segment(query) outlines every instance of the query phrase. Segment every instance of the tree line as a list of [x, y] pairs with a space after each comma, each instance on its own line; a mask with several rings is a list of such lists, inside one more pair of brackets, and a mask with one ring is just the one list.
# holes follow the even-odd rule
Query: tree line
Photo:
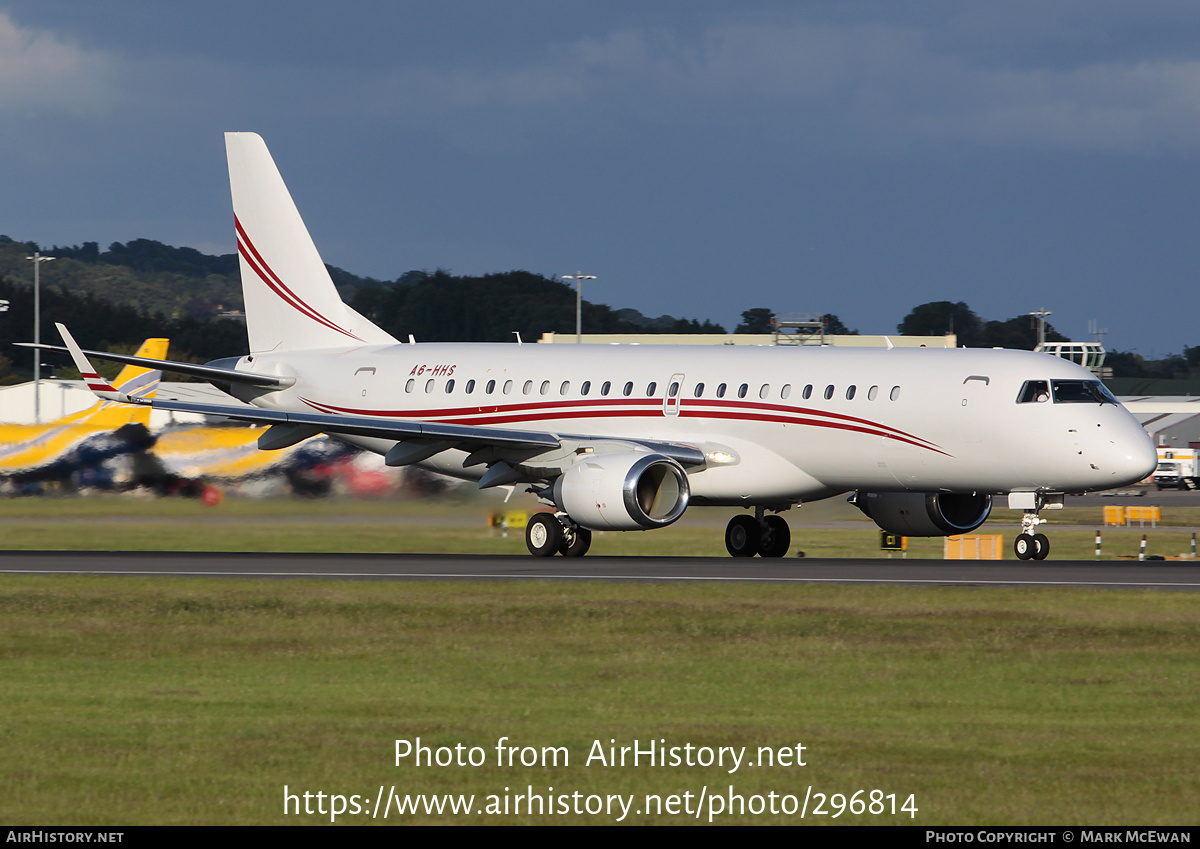
[[[67, 324], [86, 347], [134, 350], [145, 337], [164, 336], [171, 338], [171, 358], [199, 363], [245, 351], [245, 328], [240, 321], [219, 316], [242, 308], [237, 255], [213, 256], [144, 238], [102, 249], [94, 242], [45, 249], [56, 261], [42, 266], [42, 340], [56, 344], [55, 320]], [[393, 281], [379, 281], [327, 265], [334, 284], [347, 303], [400, 340], [412, 334], [420, 341], [512, 342], [514, 331], [530, 342], [549, 331], [571, 335], [575, 329], [575, 291], [568, 283], [524, 270], [477, 276], [452, 275], [448, 270], [407, 272]], [[1037, 341], [1036, 325], [1028, 314], [1000, 321], [982, 319], [964, 302], [936, 301], [915, 306], [896, 327], [901, 336], [956, 334], [960, 346], [1033, 349]], [[30, 341], [33, 309], [28, 255], [41, 248], [0, 235], [0, 299], [11, 301], [8, 312], [0, 313], [0, 382], [16, 382], [32, 374], [32, 355], [10, 346], [13, 341]], [[633, 308], [618, 309], [583, 300], [583, 325], [588, 333], [726, 333], [714, 322], [668, 316], [648, 317]], [[1117, 377], [1172, 378], [1200, 376], [1199, 345], [1158, 360], [1148, 360], [1134, 352], [1109, 351], [1106, 362]], [[772, 333], [775, 313], [765, 306], [745, 310], [734, 333]], [[827, 335], [856, 335], [836, 314], [822, 315]], [[1047, 322], [1045, 330], [1047, 341], [1067, 341]]]

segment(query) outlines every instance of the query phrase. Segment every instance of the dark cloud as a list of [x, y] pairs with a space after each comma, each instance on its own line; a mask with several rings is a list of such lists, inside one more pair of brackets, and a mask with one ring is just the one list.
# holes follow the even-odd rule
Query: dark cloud
[[230, 244], [220, 132], [248, 128], [266, 136], [328, 260], [360, 273], [392, 278], [410, 268], [448, 267], [466, 274], [521, 267], [548, 273], [604, 268], [602, 291], [614, 304], [734, 323], [741, 310], [767, 302], [780, 311], [833, 312], [866, 332], [888, 332], [916, 302], [964, 299], [988, 318], [1004, 318], [1047, 304], [1058, 327], [1081, 336], [1090, 317], [1108, 326], [1118, 347], [1200, 345], [1186, 319], [1143, 308], [1148, 289], [1176, 297], [1191, 289], [1195, 192], [1177, 177], [1195, 172], [1200, 132], [1200, 11], [1168, 2], [949, 3], [605, 2], [291, 4], [284, 20], [274, 5], [218, 2], [179, 7], [138, 1], [92, 5], [11, 1], [0, 17], [0, 151], [13, 168], [9, 235], [49, 242], [151, 238], [196, 245]]

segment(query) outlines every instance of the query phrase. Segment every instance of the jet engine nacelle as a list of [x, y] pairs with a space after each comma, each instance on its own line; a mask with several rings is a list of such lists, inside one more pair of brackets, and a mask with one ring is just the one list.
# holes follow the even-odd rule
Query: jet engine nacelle
[[991, 496], [982, 494], [942, 493], [860, 493], [854, 498], [856, 506], [886, 532], [908, 536], [948, 536], [970, 532], [985, 522], [991, 510]]
[[557, 478], [553, 487], [553, 498], [559, 508], [578, 524], [591, 530], [639, 530], [663, 527], [672, 523], [682, 515], [687, 506], [690, 494], [686, 473], [677, 462], [661, 454], [645, 453], [600, 453], [586, 455]]

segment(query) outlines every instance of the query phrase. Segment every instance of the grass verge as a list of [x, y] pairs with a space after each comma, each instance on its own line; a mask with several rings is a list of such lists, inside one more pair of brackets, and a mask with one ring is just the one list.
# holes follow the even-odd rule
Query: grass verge
[[[319, 501], [228, 499], [214, 509], [190, 500], [102, 497], [63, 499], [13, 499], [0, 502], [0, 533], [6, 550], [89, 550], [302, 552], [527, 554], [521, 529], [504, 532], [487, 526], [487, 514], [507, 509], [498, 499], [379, 501], [323, 500]], [[880, 531], [844, 500], [833, 499], [784, 514], [792, 526], [791, 556], [802, 550], [807, 557], [887, 557], [880, 549]], [[596, 533], [591, 554], [618, 556], [725, 556], [724, 523], [737, 510], [697, 509], [669, 528], [647, 532]], [[1174, 557], [1191, 553], [1191, 532], [1175, 529], [1181, 521], [1200, 524], [1200, 508], [1180, 508], [1165, 516], [1173, 523], [1159, 528], [1103, 528], [1103, 559], [1137, 558], [1143, 533], [1149, 536], [1147, 554]], [[1095, 531], [1054, 525], [1044, 527], [1052, 541], [1051, 559], [1095, 559]], [[1005, 558], [1013, 559], [1011, 545], [1018, 531], [1019, 513], [998, 509], [977, 534], [1003, 534]], [[943, 557], [943, 538], [909, 538], [907, 556], [921, 559]], [[1072, 526], [1088, 519], [1082, 508], [1045, 513], [1057, 521], [1065, 511]], [[531, 501], [520, 509], [536, 508]]]
[[[1200, 602], [1194, 594], [1060, 590], [728, 585], [275, 582], [7, 575], [0, 583], [0, 742], [0, 820], [15, 824], [270, 824], [329, 821], [329, 816], [284, 816], [284, 791], [360, 795], [373, 803], [380, 785], [402, 794], [474, 794], [481, 809], [489, 793], [622, 794], [637, 800], [624, 822], [693, 822], [692, 817], [638, 814], [646, 795], [733, 791], [739, 795], [871, 792], [915, 797], [917, 816], [808, 816], [817, 823], [1010, 824], [1191, 824], [1195, 818], [1197, 743], [1194, 698], [1199, 680]], [[662, 739], [666, 746], [757, 747], [804, 748], [805, 767], [648, 767], [584, 765], [595, 740], [620, 747]], [[479, 746], [488, 757], [481, 767], [395, 765], [394, 740], [420, 738], [425, 746]], [[512, 814], [414, 814], [405, 822], [605, 823], [616, 816]], [[496, 766], [495, 745], [504, 736], [517, 747], [566, 747], [568, 766]], [[793, 823], [798, 817], [745, 814], [716, 822]], [[339, 822], [372, 822], [360, 813]]]

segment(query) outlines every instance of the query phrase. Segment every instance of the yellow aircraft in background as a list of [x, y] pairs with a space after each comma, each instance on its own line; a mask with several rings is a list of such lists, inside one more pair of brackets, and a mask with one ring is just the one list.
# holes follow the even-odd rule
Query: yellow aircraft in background
[[[9, 475], [46, 466], [89, 437], [97, 434], [114, 431], [126, 425], [137, 424], [148, 427], [150, 410], [149, 406], [135, 406], [109, 401], [102, 401], [87, 409], [42, 425], [0, 424], [0, 475]], [[113, 382], [114, 386], [137, 397], [149, 399], [153, 397], [161, 378], [161, 371], [127, 364]], [[136, 356], [159, 360], [166, 358], [169, 341], [164, 338], [146, 339]]]
[[233, 480], [264, 474], [284, 462], [302, 443], [277, 452], [265, 452], [258, 449], [258, 439], [265, 429], [244, 426], [212, 426], [203, 425], [178, 427], [159, 433], [153, 451], [171, 472], [188, 477], [200, 477]]
[[[182, 425], [152, 434], [149, 429], [151, 408], [103, 400], [88, 409], [39, 425], [0, 423], [0, 477], [21, 480], [57, 479], [74, 475], [109, 456], [109, 452], [132, 453], [151, 459], [135, 463], [135, 473], [142, 484], [159, 487], [164, 494], [179, 491], [180, 483], [195, 483], [202, 480], [238, 481], [275, 472], [305, 446], [305, 441], [276, 452], [259, 451], [257, 441], [264, 429], [244, 426]], [[127, 364], [112, 383], [119, 392], [151, 400], [159, 388], [162, 371]], [[165, 359], [168, 351], [167, 338], [146, 339], [135, 356], [155, 360]], [[117, 441], [97, 445], [94, 438], [112, 433]]]

